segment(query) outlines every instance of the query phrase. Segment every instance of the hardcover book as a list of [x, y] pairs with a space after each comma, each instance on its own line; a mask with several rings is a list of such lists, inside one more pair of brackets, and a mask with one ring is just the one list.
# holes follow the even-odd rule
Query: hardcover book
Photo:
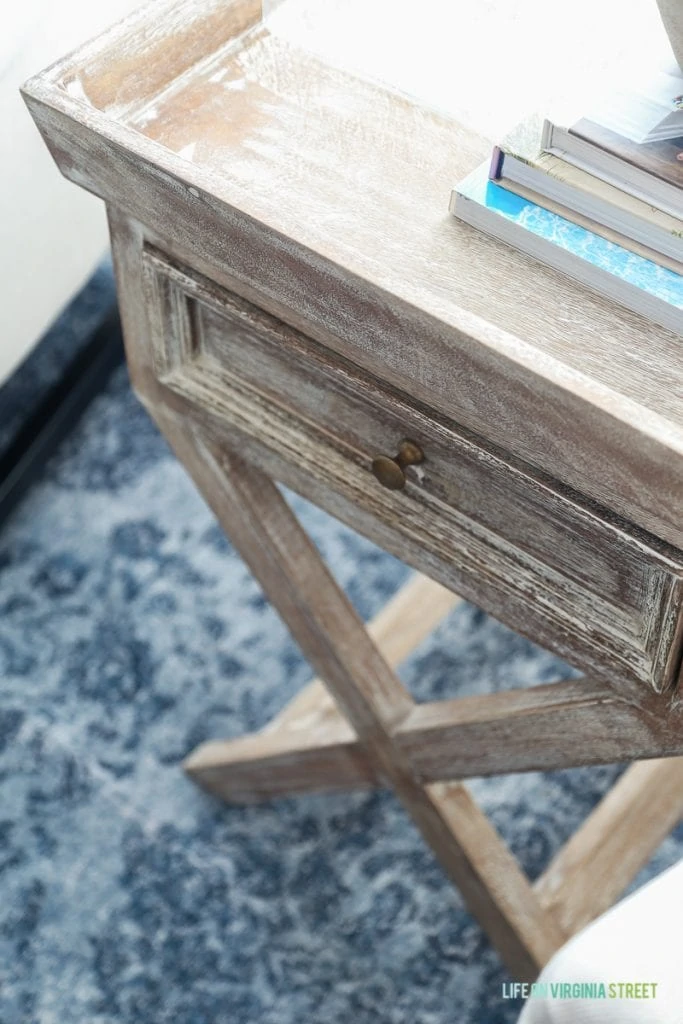
[[610, 95], [592, 95], [588, 101], [583, 89], [582, 110], [574, 102], [545, 122], [541, 148], [679, 218], [683, 215], [683, 71], [673, 67], [664, 72], [648, 73], [634, 71], [627, 86], [612, 91]]
[[683, 272], [683, 219], [672, 215], [560, 157], [543, 149], [543, 118], [537, 114], [523, 122], [494, 149], [490, 172], [491, 179], [526, 198], [533, 192], [532, 200], [553, 209], [558, 204], [564, 208], [564, 215], [581, 223], [586, 219], [594, 222], [594, 229], [603, 234], [614, 232], [629, 240], [630, 247], [639, 252], [641, 246], [648, 250], [648, 255], [679, 272]]
[[683, 262], [678, 259], [673, 259], [603, 224], [584, 216], [575, 210], [570, 209], [548, 197], [540, 194], [519, 184], [503, 178], [497, 182], [501, 187], [509, 189], [521, 197], [582, 227], [630, 251], [662, 266], [672, 270], [679, 274], [683, 274]]
[[683, 276], [599, 235], [500, 186], [489, 179], [489, 167], [483, 164], [455, 188], [451, 200], [451, 212], [460, 219], [559, 270], [591, 289], [614, 300], [683, 336]]
[[[571, 133], [623, 161], [634, 166], [675, 187], [683, 190], [683, 124], [680, 137], [640, 144], [600, 123], [587, 119], [581, 119], [570, 129]], [[683, 192], [679, 200], [683, 214]], [[683, 105], [683, 95], [680, 101]]]
[[678, 218], [683, 217], [683, 137], [674, 139], [638, 144], [605, 126], [586, 118], [581, 118], [568, 129], [554, 120], [545, 120], [541, 148], [566, 161]]

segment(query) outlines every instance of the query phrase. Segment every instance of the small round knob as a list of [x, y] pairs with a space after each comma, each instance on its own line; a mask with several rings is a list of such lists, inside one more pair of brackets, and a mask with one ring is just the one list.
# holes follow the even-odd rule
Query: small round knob
[[393, 458], [381, 454], [372, 460], [372, 472], [381, 485], [391, 490], [396, 490], [404, 488], [406, 483], [405, 467], [410, 465], [419, 464], [424, 460], [424, 454], [418, 445], [409, 440], [404, 440], [400, 445], [398, 454]]

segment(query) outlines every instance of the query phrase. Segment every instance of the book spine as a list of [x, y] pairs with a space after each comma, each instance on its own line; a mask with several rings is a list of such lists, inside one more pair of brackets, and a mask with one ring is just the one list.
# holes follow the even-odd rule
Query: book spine
[[497, 145], [493, 148], [489, 171], [489, 178], [494, 181], [498, 180], [501, 177], [505, 154], [501, 148]]
[[552, 149], [553, 143], [553, 132], [554, 126], [552, 121], [546, 118], [543, 123], [540, 146], [542, 150], [548, 151]]

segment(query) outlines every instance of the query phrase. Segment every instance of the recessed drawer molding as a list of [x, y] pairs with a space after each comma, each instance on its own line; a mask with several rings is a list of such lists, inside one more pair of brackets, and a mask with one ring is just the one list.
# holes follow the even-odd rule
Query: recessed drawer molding
[[267, 473], [318, 504], [411, 565], [448, 586], [521, 633], [545, 645], [583, 671], [641, 681], [658, 692], [676, 685], [680, 667], [683, 594], [683, 555], [596, 508], [476, 441], [456, 426], [368, 376], [366, 372], [238, 296], [179, 266], [151, 247], [144, 251], [144, 275], [156, 374], [213, 436], [221, 437]]

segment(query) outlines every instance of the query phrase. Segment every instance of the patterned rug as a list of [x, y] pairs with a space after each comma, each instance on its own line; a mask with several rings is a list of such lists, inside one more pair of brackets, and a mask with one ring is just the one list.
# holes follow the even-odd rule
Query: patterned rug
[[[0, 1021], [4, 1024], [349, 1024], [505, 1024], [516, 1020], [521, 1005], [500, 998], [506, 972], [391, 793], [299, 797], [245, 809], [227, 807], [203, 794], [184, 778], [178, 762], [200, 741], [262, 726], [308, 679], [310, 670], [135, 397], [121, 368], [0, 533], [0, 873]], [[419, 700], [487, 691], [569, 675], [568, 668], [468, 605], [459, 607], [404, 665], [400, 674]], [[535, 877], [613, 781], [617, 767], [473, 781], [472, 790], [530, 876]], [[361, 614], [371, 617], [407, 577], [406, 568], [327, 516], [293, 496], [293, 504]], [[82, 309], [66, 316], [40, 347], [24, 379], [47, 380], [39, 366], [56, 366], [79, 317], [81, 334], [89, 322]], [[639, 882], [669, 865], [683, 853], [683, 829], [663, 845]], [[16, 413], [17, 380], [0, 393], [0, 436]], [[97, 287], [112, 288], [105, 269]]]

